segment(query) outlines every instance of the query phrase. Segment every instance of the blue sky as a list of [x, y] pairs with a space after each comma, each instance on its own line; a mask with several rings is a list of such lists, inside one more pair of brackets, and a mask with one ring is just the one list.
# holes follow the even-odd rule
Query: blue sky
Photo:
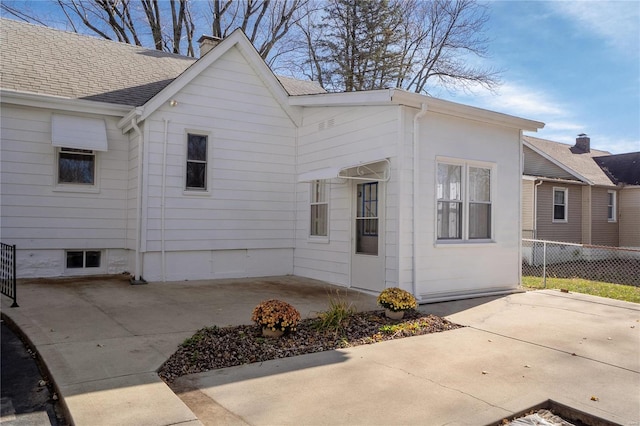
[[[591, 136], [591, 147], [616, 153], [640, 151], [640, 0], [614, 1], [505, 1], [488, 1], [490, 16], [486, 33], [492, 40], [489, 46], [490, 58], [485, 59], [486, 65], [503, 70], [502, 78], [503, 84], [496, 94], [479, 89], [470, 94], [464, 93], [432, 92], [434, 96], [483, 108], [544, 122], [545, 128], [533, 135], [551, 140], [573, 144], [578, 133], [585, 133]], [[49, 21], [55, 26], [64, 27], [64, 16], [55, 17], [60, 12], [53, 1], [22, 0], [21, 3]]]
[[491, 39], [489, 64], [503, 70], [503, 84], [496, 95], [480, 90], [471, 95], [439, 93], [434, 95], [455, 101], [544, 122], [546, 127], [532, 136], [573, 144], [578, 133], [590, 135], [592, 148], [618, 153], [640, 151], [640, 1], [626, 1], [490, 1], [490, 19], [486, 33]]

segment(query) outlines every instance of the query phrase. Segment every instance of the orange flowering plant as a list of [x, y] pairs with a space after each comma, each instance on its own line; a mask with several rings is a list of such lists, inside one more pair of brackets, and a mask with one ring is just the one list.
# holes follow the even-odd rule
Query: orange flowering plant
[[264, 328], [268, 328], [274, 331], [295, 331], [297, 325], [300, 320], [300, 314], [291, 304], [275, 299], [271, 299], [262, 302], [254, 308], [251, 319], [258, 325]]
[[396, 287], [384, 289], [377, 298], [377, 303], [381, 306], [394, 312], [415, 309], [417, 306], [417, 302], [415, 298], [411, 293]]

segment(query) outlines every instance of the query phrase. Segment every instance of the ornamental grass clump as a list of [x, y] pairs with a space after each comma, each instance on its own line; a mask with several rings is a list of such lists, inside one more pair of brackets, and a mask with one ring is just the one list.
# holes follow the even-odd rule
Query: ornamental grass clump
[[392, 288], [387, 288], [381, 292], [377, 299], [377, 303], [384, 308], [388, 309], [393, 312], [404, 311], [417, 308], [417, 303], [415, 297], [410, 293], [399, 288], [394, 287]]
[[275, 299], [271, 299], [262, 302], [255, 307], [252, 314], [252, 321], [263, 328], [267, 328], [273, 331], [281, 331], [286, 332], [291, 331], [295, 331], [297, 325], [300, 320], [300, 313], [291, 305], [283, 301]]

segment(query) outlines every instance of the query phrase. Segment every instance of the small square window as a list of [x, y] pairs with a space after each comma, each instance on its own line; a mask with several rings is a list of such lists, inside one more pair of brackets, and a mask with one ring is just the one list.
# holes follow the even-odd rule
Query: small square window
[[84, 268], [84, 252], [80, 251], [67, 251], [66, 267], [70, 269], [73, 268]]
[[78, 184], [93, 185], [95, 181], [95, 153], [91, 150], [77, 149], [61, 147], [58, 153], [58, 183], [63, 184]]

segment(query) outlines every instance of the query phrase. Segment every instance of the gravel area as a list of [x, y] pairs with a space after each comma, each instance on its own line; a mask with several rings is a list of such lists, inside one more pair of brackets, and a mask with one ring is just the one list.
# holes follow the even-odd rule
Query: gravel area
[[318, 320], [314, 318], [302, 320], [295, 331], [278, 338], [268, 338], [262, 337], [260, 328], [255, 325], [245, 325], [225, 328], [211, 327], [202, 329], [182, 343], [179, 348], [163, 365], [159, 371], [160, 378], [170, 383], [180, 376], [222, 368], [305, 354], [374, 343], [389, 340], [450, 330], [462, 327], [440, 317], [415, 311], [407, 312], [402, 320], [393, 320], [386, 318], [383, 311], [369, 311], [352, 314], [342, 325], [342, 329], [338, 331], [320, 330], [318, 326]]

